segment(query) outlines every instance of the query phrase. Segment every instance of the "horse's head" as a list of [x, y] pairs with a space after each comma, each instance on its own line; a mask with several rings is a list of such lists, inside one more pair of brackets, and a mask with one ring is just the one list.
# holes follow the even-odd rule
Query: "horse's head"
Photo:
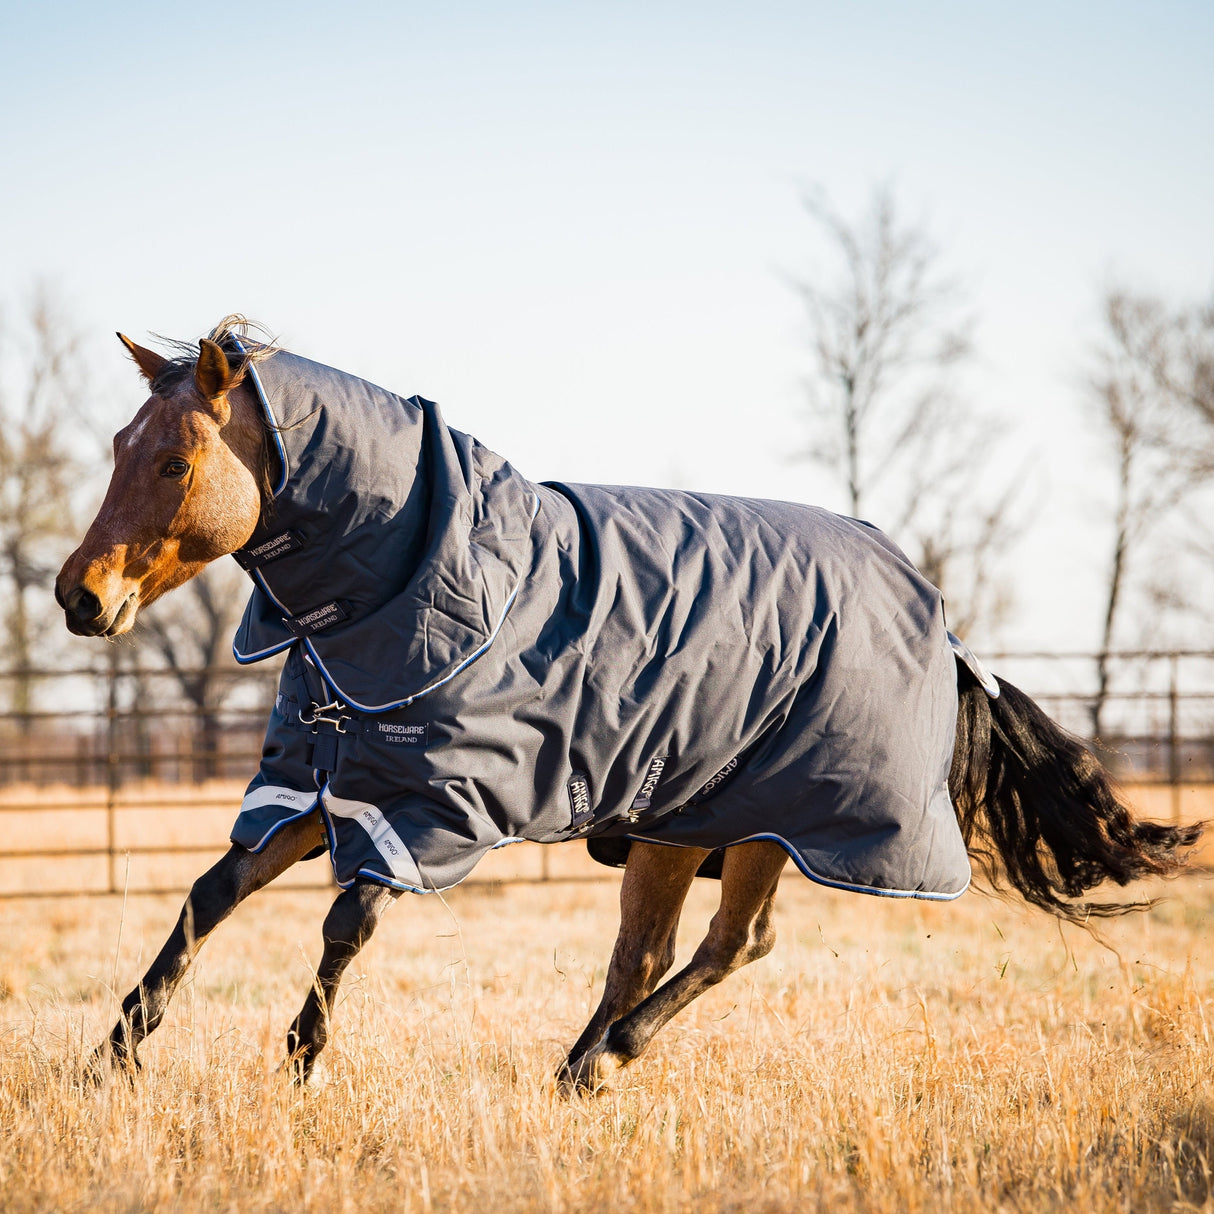
[[243, 364], [233, 368], [221, 346], [204, 338], [196, 358], [168, 359], [119, 335], [153, 391], [132, 421], [114, 437], [114, 471], [104, 500], [80, 547], [66, 560], [57, 579], [55, 593], [71, 632], [89, 636], [116, 636], [130, 629], [140, 608], [187, 581], [208, 563], [245, 545], [258, 521], [262, 501], [264, 436], [255, 399], [243, 382]]

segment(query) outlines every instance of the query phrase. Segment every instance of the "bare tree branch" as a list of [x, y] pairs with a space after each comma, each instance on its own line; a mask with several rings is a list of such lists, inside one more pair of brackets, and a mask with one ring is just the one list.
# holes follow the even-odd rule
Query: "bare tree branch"
[[806, 418], [811, 440], [796, 456], [822, 465], [840, 480], [850, 514], [872, 518], [892, 534], [947, 595], [950, 619], [958, 631], [973, 629], [982, 618], [993, 628], [1009, 602], [994, 559], [1021, 529], [1014, 516], [1018, 479], [993, 485], [990, 470], [1002, 428], [958, 395], [954, 375], [971, 353], [972, 320], [958, 282], [940, 269], [940, 254], [922, 227], [901, 222], [890, 190], [876, 190], [867, 214], [853, 224], [815, 196], [804, 201], [832, 256], [832, 270], [793, 283], [805, 307], [813, 362], [806, 386]]
[[211, 565], [175, 594], [160, 600], [142, 614], [141, 645], [155, 653], [174, 676], [182, 695], [195, 708], [199, 743], [195, 774], [200, 779], [211, 778], [217, 771], [216, 753], [220, 735], [220, 712], [235, 683], [224, 672], [235, 668], [229, 641], [239, 621], [247, 593], [246, 578], [233, 564]]
[[[1110, 654], [1124, 628], [1126, 596], [1149, 545], [1155, 546], [1165, 520], [1179, 520], [1214, 466], [1214, 314], [1210, 308], [1172, 310], [1153, 296], [1116, 286], [1106, 289], [1102, 308], [1104, 333], [1089, 380], [1089, 396], [1102, 431], [1108, 436], [1116, 481], [1112, 544], [1108, 567], [1100, 649], [1097, 659], [1097, 689], [1091, 708], [1092, 734], [1100, 737], [1112, 679]], [[1157, 577], [1143, 589], [1152, 611], [1176, 610], [1185, 602], [1175, 566], [1167, 582]]]
[[[86, 378], [78, 334], [58, 314], [47, 289], [37, 289], [18, 323], [0, 323], [0, 593], [3, 597], [8, 663], [17, 671], [30, 672], [36, 651], [57, 621], [45, 608], [64, 542], [76, 533], [71, 500], [79, 468], [70, 450], [68, 419], [83, 397]], [[12, 709], [20, 714], [32, 709], [33, 677], [23, 672], [12, 681]]]

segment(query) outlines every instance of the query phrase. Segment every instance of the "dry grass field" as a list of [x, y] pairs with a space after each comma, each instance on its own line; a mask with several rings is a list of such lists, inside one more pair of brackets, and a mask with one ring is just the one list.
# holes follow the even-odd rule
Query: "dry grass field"
[[[1213, 989], [1214, 884], [1202, 876], [1171, 883], [1155, 910], [1107, 925], [1105, 941], [973, 892], [954, 904], [909, 903], [827, 891], [791, 874], [781, 886], [774, 953], [691, 1005], [608, 1094], [565, 1102], [550, 1077], [596, 1000], [612, 938], [618, 881], [461, 887], [446, 898], [403, 898], [350, 972], [317, 1083], [298, 1092], [277, 1073], [286, 1028], [301, 1000], [317, 955], [325, 891], [263, 892], [212, 938], [160, 1031], [143, 1049], [145, 1070], [134, 1088], [118, 1078], [93, 1091], [77, 1085], [82, 1060], [172, 924], [178, 900], [159, 896], [0, 903], [0, 1209], [7, 1211], [525, 1211], [1145, 1211], [1213, 1208], [1214, 1083], [1208, 1010]], [[716, 884], [698, 881], [684, 917], [679, 960], [687, 956], [715, 903]]]

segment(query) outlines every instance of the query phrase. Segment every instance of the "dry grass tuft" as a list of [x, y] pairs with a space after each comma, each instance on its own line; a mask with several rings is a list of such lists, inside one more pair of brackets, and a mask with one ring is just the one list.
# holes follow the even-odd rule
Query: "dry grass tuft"
[[[169, 899], [130, 899], [123, 918], [121, 899], [7, 904], [0, 950], [0, 1207], [13, 1214], [37, 1210], [393, 1211], [478, 1210], [778, 1211], [1130, 1211], [1210, 1209], [1214, 1126], [1207, 955], [1214, 895], [1198, 877], [1173, 884], [1153, 912], [1101, 928], [1116, 954], [1083, 933], [973, 894], [952, 905], [907, 904], [821, 890], [794, 876], [780, 890], [777, 951], [691, 1006], [611, 1092], [593, 1101], [562, 1101], [550, 1077], [596, 1001], [614, 930], [616, 883], [465, 889], [439, 900], [406, 898], [386, 921], [347, 981], [318, 1083], [300, 1093], [277, 1073], [286, 1026], [303, 997], [318, 950], [324, 893], [262, 894], [222, 927], [144, 1054], [145, 1070], [134, 1087], [117, 1077], [95, 1091], [78, 1086], [82, 1062], [168, 930], [177, 908]], [[699, 882], [684, 916], [684, 958], [712, 910], [716, 887]]]

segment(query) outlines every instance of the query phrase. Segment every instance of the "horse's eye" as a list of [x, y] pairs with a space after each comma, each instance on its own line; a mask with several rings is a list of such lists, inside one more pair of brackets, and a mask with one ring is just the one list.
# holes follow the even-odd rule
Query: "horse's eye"
[[189, 466], [187, 462], [179, 458], [171, 458], [165, 464], [161, 471], [162, 476], [170, 478], [180, 478], [188, 472]]

